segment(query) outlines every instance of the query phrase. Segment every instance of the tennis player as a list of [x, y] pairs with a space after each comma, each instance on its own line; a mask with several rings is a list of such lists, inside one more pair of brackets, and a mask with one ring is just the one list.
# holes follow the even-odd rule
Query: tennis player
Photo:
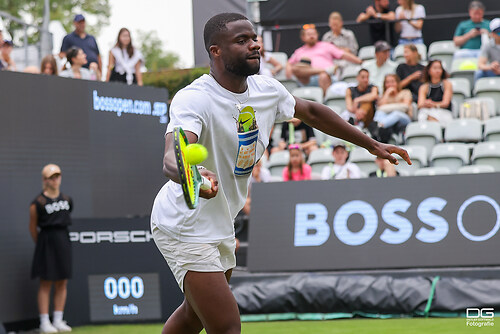
[[[296, 117], [326, 133], [343, 139], [368, 149], [373, 155], [398, 163], [391, 153], [397, 153], [410, 164], [408, 153], [400, 148], [374, 141], [346, 122], [324, 105], [293, 97], [279, 82], [269, 77], [254, 75], [259, 72], [260, 56], [256, 32], [246, 17], [233, 13], [224, 13], [212, 17], [206, 24], [204, 30], [205, 46], [210, 58], [210, 75], [204, 75], [177, 93], [171, 103], [170, 118], [165, 137], [164, 174], [170, 179], [159, 192], [154, 202], [151, 218], [152, 232], [157, 246], [167, 262], [185, 296], [184, 301], [165, 323], [162, 333], [199, 333], [204, 327], [208, 333], [240, 333], [241, 327], [238, 306], [228, 284], [231, 273], [236, 264], [233, 220], [245, 203], [251, 170], [266, 149], [273, 124]], [[185, 204], [176, 166], [172, 132], [177, 125], [183, 128], [190, 143], [198, 142], [207, 147], [210, 157], [199, 167], [200, 173], [212, 181], [212, 189], [200, 192], [200, 201], [197, 209], [189, 210]]]

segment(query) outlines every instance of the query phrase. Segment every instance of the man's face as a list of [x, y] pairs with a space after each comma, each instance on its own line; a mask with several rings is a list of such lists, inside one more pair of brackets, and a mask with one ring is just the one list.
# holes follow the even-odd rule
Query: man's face
[[318, 39], [318, 33], [316, 29], [314, 28], [309, 28], [311, 29], [307, 29], [302, 33], [301, 38], [304, 43], [310, 46], [314, 46], [317, 43]]
[[337, 18], [332, 18], [334, 19], [329, 19], [329, 25], [332, 31], [336, 31], [336, 32], [341, 30], [343, 26], [343, 21]]
[[388, 50], [384, 51], [382, 51], [376, 52], [375, 57], [377, 61], [377, 62], [381, 63], [385, 63], [389, 57], [390, 55], [390, 51]]
[[358, 85], [364, 87], [368, 86], [369, 82], [369, 73], [366, 71], [361, 71], [358, 75], [357, 77]]
[[380, 7], [384, 9], [390, 8], [389, 7], [389, 0], [375, 0], [375, 2], [378, 2]]
[[80, 20], [82, 21], [74, 22], [75, 30], [78, 32], [84, 32], [85, 30], [86, 25], [85, 24], [85, 20]]
[[342, 146], [336, 146], [333, 151], [333, 156], [336, 164], [340, 165], [344, 165], [346, 162], [348, 157], [348, 153], [346, 149]]
[[247, 20], [240, 20], [231, 22], [226, 25], [227, 29], [221, 33], [219, 45], [220, 55], [227, 71], [238, 76], [247, 76], [257, 74], [260, 68], [260, 47], [257, 41], [257, 36], [252, 24]]
[[482, 22], [484, 14], [484, 10], [478, 8], [474, 8], [469, 10], [469, 14], [470, 18], [473, 22], [478, 23]]

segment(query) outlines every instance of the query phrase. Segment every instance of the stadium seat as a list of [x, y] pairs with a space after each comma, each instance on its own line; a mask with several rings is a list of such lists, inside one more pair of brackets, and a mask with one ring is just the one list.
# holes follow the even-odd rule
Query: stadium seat
[[337, 144], [342, 141], [342, 140], [324, 133], [321, 131], [315, 128], [313, 128], [313, 130], [318, 146], [329, 147], [331, 147]]
[[281, 177], [282, 176], [282, 172], [285, 166], [287, 166], [289, 161], [289, 151], [287, 150], [282, 150], [284, 151], [279, 151], [274, 153], [270, 155], [269, 160], [267, 164], [267, 167], [270, 171], [272, 176], [277, 176]]
[[458, 174], [473, 174], [490, 173], [495, 172], [495, 168], [491, 166], [487, 165], [471, 165], [467, 166], [464, 166], [458, 169]]
[[350, 152], [349, 157], [349, 161], [356, 164], [360, 169], [364, 173], [368, 175], [377, 169], [375, 162], [375, 156], [370, 153], [365, 149], [361, 147], [354, 147], [352, 151]]
[[484, 124], [484, 140], [487, 141], [500, 141], [500, 117], [496, 117], [485, 121]]
[[272, 143], [276, 147], [279, 143], [281, 139], [282, 127], [282, 123], [275, 123], [274, 126], [273, 131], [271, 135]]
[[443, 175], [447, 175], [451, 174], [450, 169], [446, 167], [428, 167], [426, 168], [422, 168], [416, 171], [414, 175], [417, 176], [426, 176]]
[[454, 119], [448, 123], [445, 129], [445, 133], [444, 138], [446, 142], [478, 142], [482, 140], [482, 123], [480, 120], [473, 118], [466, 118], [462, 119]]
[[482, 78], [478, 80], [475, 84], [474, 89], [474, 95], [477, 97], [491, 97], [495, 102], [496, 108], [495, 115], [500, 115], [500, 77], [492, 77], [490, 78]]
[[464, 101], [464, 100], [471, 97], [471, 86], [469, 80], [468, 80], [464, 78], [456, 77], [458, 78], [453, 78], [447, 79], [452, 83], [453, 91], [453, 99], [457, 104], [458, 108]]
[[348, 83], [357, 83], [357, 78], [356, 80], [359, 70], [362, 68], [359, 66], [346, 66], [343, 70], [341, 80]]
[[292, 93], [294, 96], [308, 100], [314, 101], [320, 103], [324, 102], [323, 101], [323, 90], [319, 87], [301, 87], [293, 90]]
[[439, 41], [434, 42], [429, 45], [428, 54], [428, 59], [437, 59], [441, 60], [446, 69], [449, 70], [451, 67], [454, 53], [457, 49], [453, 41], [449, 40]]
[[399, 155], [395, 155], [399, 162], [399, 164], [395, 166], [396, 170], [402, 174], [413, 175], [419, 168], [427, 167], [428, 163], [428, 156], [426, 148], [424, 146], [414, 145], [405, 145], [400, 147], [404, 148], [407, 151], [412, 161], [412, 165], [408, 165]]
[[405, 130], [406, 144], [411, 146], [417, 145], [425, 147], [429, 155], [431, 153], [432, 147], [438, 143], [442, 142], [442, 130], [440, 125], [436, 122], [429, 122], [413, 122], [408, 125]]
[[269, 178], [269, 182], [283, 182], [283, 179], [281, 175], [279, 176], [271, 175], [270, 180]]
[[332, 149], [330, 148], [322, 148], [315, 150], [310, 153], [307, 163], [311, 166], [312, 170], [313, 173], [317, 173], [321, 174], [323, 168], [329, 164], [334, 162], [334, 159], [332, 153]]
[[358, 53], [358, 57], [362, 60], [364, 61], [372, 59], [376, 58], [375, 57], [375, 47], [372, 45], [368, 46], [365, 46], [360, 48]]
[[482, 97], [477, 97], [465, 99], [464, 102], [483, 101], [486, 103], [488, 110], [489, 115], [490, 117], [494, 117], [495, 115], [496, 106], [495, 101], [492, 97], [488, 97], [484, 96]]
[[[275, 75], [275, 79], [280, 80], [286, 80], [286, 77], [285, 70], [288, 59], [288, 57], [286, 53], [282, 52], [266, 52], [266, 55], [268, 55], [272, 57], [278, 61], [283, 67], [282, 70]], [[266, 65], [270, 66], [272, 69], [272, 65], [266, 63]]]
[[450, 73], [452, 78], [464, 78], [468, 80], [471, 88], [474, 83], [474, 74], [477, 69], [478, 59], [476, 58], [459, 58], [453, 60]]
[[335, 110], [338, 114], [342, 113], [346, 108], [345, 99], [345, 95], [339, 95], [328, 90], [326, 94], [324, 104]]
[[287, 79], [285, 80], [280, 80], [280, 82], [290, 93], [295, 89], [299, 87], [299, 85], [297, 81], [291, 79]]
[[460, 167], [464, 166], [469, 164], [470, 158], [469, 160], [470, 153], [468, 145], [463, 143], [445, 143], [443, 144], [437, 144], [433, 149], [431, 155], [431, 161], [433, 167], [447, 167], [451, 173], [456, 173]]
[[[404, 46], [405, 45], [401, 44], [396, 46], [393, 57], [395, 61], [399, 63], [404, 63], [405, 62], [404, 55]], [[415, 44], [419, 53], [421, 57], [422, 62], [423, 61], [427, 60], [427, 47], [423, 44]]]
[[477, 144], [474, 148], [472, 157], [472, 161], [474, 165], [488, 165], [493, 167], [496, 172], [500, 172], [500, 142], [483, 142]]

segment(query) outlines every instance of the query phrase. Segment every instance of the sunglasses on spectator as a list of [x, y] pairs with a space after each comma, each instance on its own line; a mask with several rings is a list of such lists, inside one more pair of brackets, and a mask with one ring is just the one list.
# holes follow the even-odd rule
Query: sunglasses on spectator
[[289, 150], [293, 149], [297, 149], [300, 150], [300, 146], [297, 144], [290, 144], [288, 147]]
[[304, 24], [302, 27], [303, 30], [314, 29], [316, 28], [315, 24]]

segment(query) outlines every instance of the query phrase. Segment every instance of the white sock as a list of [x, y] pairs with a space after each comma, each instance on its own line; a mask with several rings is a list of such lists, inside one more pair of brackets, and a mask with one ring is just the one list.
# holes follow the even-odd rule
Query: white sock
[[41, 324], [50, 322], [49, 315], [47, 314], [40, 314], [40, 322]]
[[63, 311], [54, 311], [53, 316], [53, 321], [54, 323], [59, 322], [63, 320]]

